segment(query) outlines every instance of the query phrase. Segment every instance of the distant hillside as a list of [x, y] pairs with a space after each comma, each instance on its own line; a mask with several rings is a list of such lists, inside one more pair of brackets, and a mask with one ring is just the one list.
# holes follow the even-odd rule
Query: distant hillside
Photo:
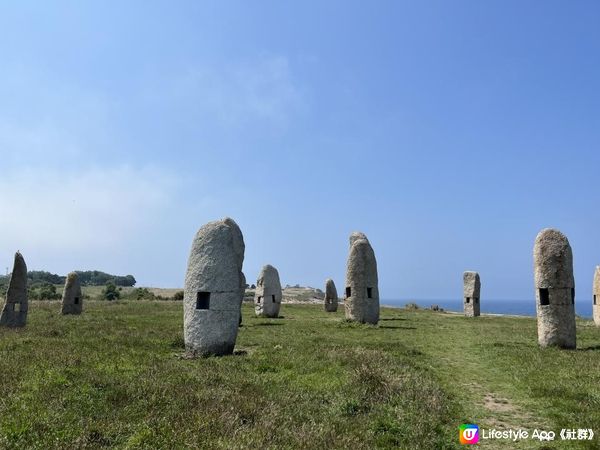
[[[125, 276], [109, 274], [101, 271], [94, 270], [92, 271], [77, 271], [81, 284], [85, 286], [103, 286], [110, 282], [117, 286], [128, 287], [135, 286], [136, 281], [133, 275], [125, 275]], [[64, 284], [66, 276], [63, 276], [44, 271], [34, 271], [28, 271], [28, 284], [31, 286], [39, 285], [45, 283], [57, 285]], [[0, 286], [7, 285], [10, 278], [10, 274], [6, 276], [0, 276]]]
[[[292, 286], [288, 285], [282, 289], [283, 298], [283, 302], [288, 303], [306, 302], [308, 303], [321, 302], [324, 298], [324, 293], [322, 290], [310, 287], [303, 287], [298, 285]], [[244, 300], [246, 301], [253, 301], [255, 289], [246, 289]]]

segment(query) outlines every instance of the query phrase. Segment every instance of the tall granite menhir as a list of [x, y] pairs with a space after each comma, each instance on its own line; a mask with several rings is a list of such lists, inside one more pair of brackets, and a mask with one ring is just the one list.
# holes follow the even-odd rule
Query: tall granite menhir
[[481, 286], [479, 273], [471, 271], [465, 271], [463, 275], [463, 299], [464, 313], [466, 317], [475, 317], [480, 316], [480, 290]]
[[326, 312], [336, 312], [338, 308], [338, 299], [337, 290], [334, 282], [331, 278], [326, 280], [325, 288], [324, 307]]
[[600, 266], [597, 266], [595, 270], [593, 284], [593, 317], [594, 323], [598, 326], [600, 326]]
[[575, 293], [575, 286], [573, 272], [573, 259], [572, 250], [567, 238], [560, 231], [553, 229], [543, 229], [536, 238], [534, 248], [534, 275], [536, 295], [538, 342], [541, 347], [554, 346], [570, 349], [576, 348], [576, 330], [574, 305]]
[[358, 232], [353, 232], [350, 237], [350, 250], [347, 263], [345, 295], [345, 314], [347, 319], [363, 323], [377, 324], [379, 320], [379, 300], [378, 283], [377, 264], [374, 252], [366, 236], [362, 233]]
[[282, 299], [282, 292], [279, 275], [277, 269], [271, 265], [265, 265], [260, 272], [257, 282], [255, 293], [255, 315], [261, 317], [278, 318]]
[[81, 287], [78, 276], [76, 272], [72, 272], [67, 275], [62, 300], [62, 315], [73, 314], [77, 315], [81, 314], [83, 305], [83, 297]]
[[27, 267], [23, 257], [18, 251], [14, 258], [14, 264], [6, 296], [6, 301], [0, 316], [0, 326], [11, 327], [24, 327], [26, 323], [28, 308], [27, 277]]
[[237, 336], [245, 284], [245, 280], [242, 270], [245, 247], [242, 232], [236, 223], [230, 217], [217, 221], [211, 222], [201, 227], [194, 238], [188, 262], [184, 291], [184, 337], [186, 352], [192, 356], [221, 355], [233, 353]]

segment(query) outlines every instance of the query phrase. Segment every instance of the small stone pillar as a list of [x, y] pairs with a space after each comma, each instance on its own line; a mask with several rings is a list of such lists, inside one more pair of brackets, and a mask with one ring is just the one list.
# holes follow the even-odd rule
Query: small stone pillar
[[575, 298], [575, 286], [573, 272], [573, 261], [572, 250], [568, 240], [560, 231], [553, 229], [543, 229], [536, 238], [534, 248], [534, 275], [536, 295], [538, 342], [541, 347], [554, 346], [569, 349], [576, 349], [576, 330], [574, 302]]
[[184, 338], [186, 351], [190, 356], [223, 355], [233, 353], [238, 331], [245, 281], [242, 271], [245, 247], [241, 231], [236, 223], [229, 217], [218, 221], [210, 222], [199, 229], [192, 244], [185, 281], [184, 296]]
[[348, 320], [356, 321], [362, 323], [377, 324], [379, 320], [379, 300], [378, 283], [377, 264], [373, 249], [365, 234], [358, 232], [353, 232], [350, 237], [350, 249], [347, 263], [345, 293], [345, 315]]
[[337, 290], [334, 281], [331, 279], [327, 279], [325, 285], [325, 290], [324, 305], [325, 311], [330, 312], [336, 312], [338, 308], [338, 299]]
[[466, 317], [475, 317], [480, 316], [480, 287], [481, 289], [480, 277], [477, 272], [469, 271], [465, 271], [463, 275], [463, 301], [464, 313]]
[[67, 275], [62, 300], [62, 314], [73, 314], [77, 315], [81, 314], [83, 305], [83, 297], [81, 287], [78, 276], [76, 272], [72, 272]]
[[257, 282], [254, 299], [256, 316], [261, 317], [278, 318], [282, 300], [282, 292], [279, 275], [277, 269], [271, 265], [265, 265], [260, 272]]
[[596, 325], [600, 327], [600, 266], [596, 266], [593, 283], [593, 319]]
[[13, 269], [9, 283], [8, 289], [6, 295], [6, 301], [0, 316], [0, 326], [15, 328], [18, 327], [24, 327], [26, 324], [28, 309], [27, 274], [27, 267], [24, 259], [20, 252], [15, 253]]

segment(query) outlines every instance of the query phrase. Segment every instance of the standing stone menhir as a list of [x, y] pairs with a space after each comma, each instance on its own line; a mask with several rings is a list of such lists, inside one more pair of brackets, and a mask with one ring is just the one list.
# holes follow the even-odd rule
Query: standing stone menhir
[[576, 348], [576, 330], [574, 305], [575, 293], [575, 286], [573, 272], [573, 259], [572, 250], [568, 240], [560, 231], [553, 229], [543, 229], [536, 238], [534, 248], [534, 277], [535, 281], [538, 337], [538, 342], [541, 347], [554, 346], [571, 349]]
[[379, 300], [378, 283], [377, 264], [374, 252], [366, 236], [362, 233], [358, 232], [353, 232], [350, 237], [350, 250], [347, 263], [345, 295], [345, 314], [347, 319], [363, 323], [377, 324], [379, 320]]
[[62, 315], [73, 314], [77, 315], [81, 314], [83, 305], [83, 298], [82, 291], [78, 276], [76, 272], [72, 272], [67, 275], [62, 300]]
[[338, 308], [338, 299], [337, 290], [334, 282], [331, 278], [326, 280], [325, 288], [324, 307], [326, 312], [336, 312]]
[[479, 273], [471, 271], [465, 271], [463, 275], [463, 299], [464, 313], [466, 317], [475, 317], [480, 316], [480, 290], [481, 286]]
[[261, 317], [278, 318], [282, 299], [282, 292], [279, 275], [277, 269], [271, 265], [265, 265], [262, 269], [259, 275], [256, 286], [255, 295], [255, 315]]
[[593, 317], [594, 323], [598, 326], [600, 326], [600, 266], [597, 266], [595, 270], [593, 284]]
[[24, 259], [20, 252], [16, 252], [14, 259], [14, 264], [6, 296], [6, 301], [0, 316], [0, 326], [11, 327], [24, 327], [26, 324], [28, 308], [27, 277], [27, 267]]
[[241, 303], [244, 295], [245, 279], [242, 272], [245, 247], [241, 231], [236, 223], [229, 217], [218, 221], [211, 222], [201, 227], [194, 238], [188, 262], [184, 291], [184, 337], [186, 352], [193, 356], [217, 355], [232, 354], [238, 333]]

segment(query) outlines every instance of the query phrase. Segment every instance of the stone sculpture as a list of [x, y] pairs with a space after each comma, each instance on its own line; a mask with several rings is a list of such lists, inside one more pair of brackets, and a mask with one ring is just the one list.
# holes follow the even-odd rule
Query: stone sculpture
[[245, 247], [242, 233], [236, 222], [229, 218], [207, 223], [201, 227], [195, 236], [190, 253], [185, 281], [184, 296], [184, 337], [186, 352], [192, 356], [219, 355], [232, 354], [235, 345], [240, 321], [241, 307], [245, 286], [245, 278], [242, 272]]

